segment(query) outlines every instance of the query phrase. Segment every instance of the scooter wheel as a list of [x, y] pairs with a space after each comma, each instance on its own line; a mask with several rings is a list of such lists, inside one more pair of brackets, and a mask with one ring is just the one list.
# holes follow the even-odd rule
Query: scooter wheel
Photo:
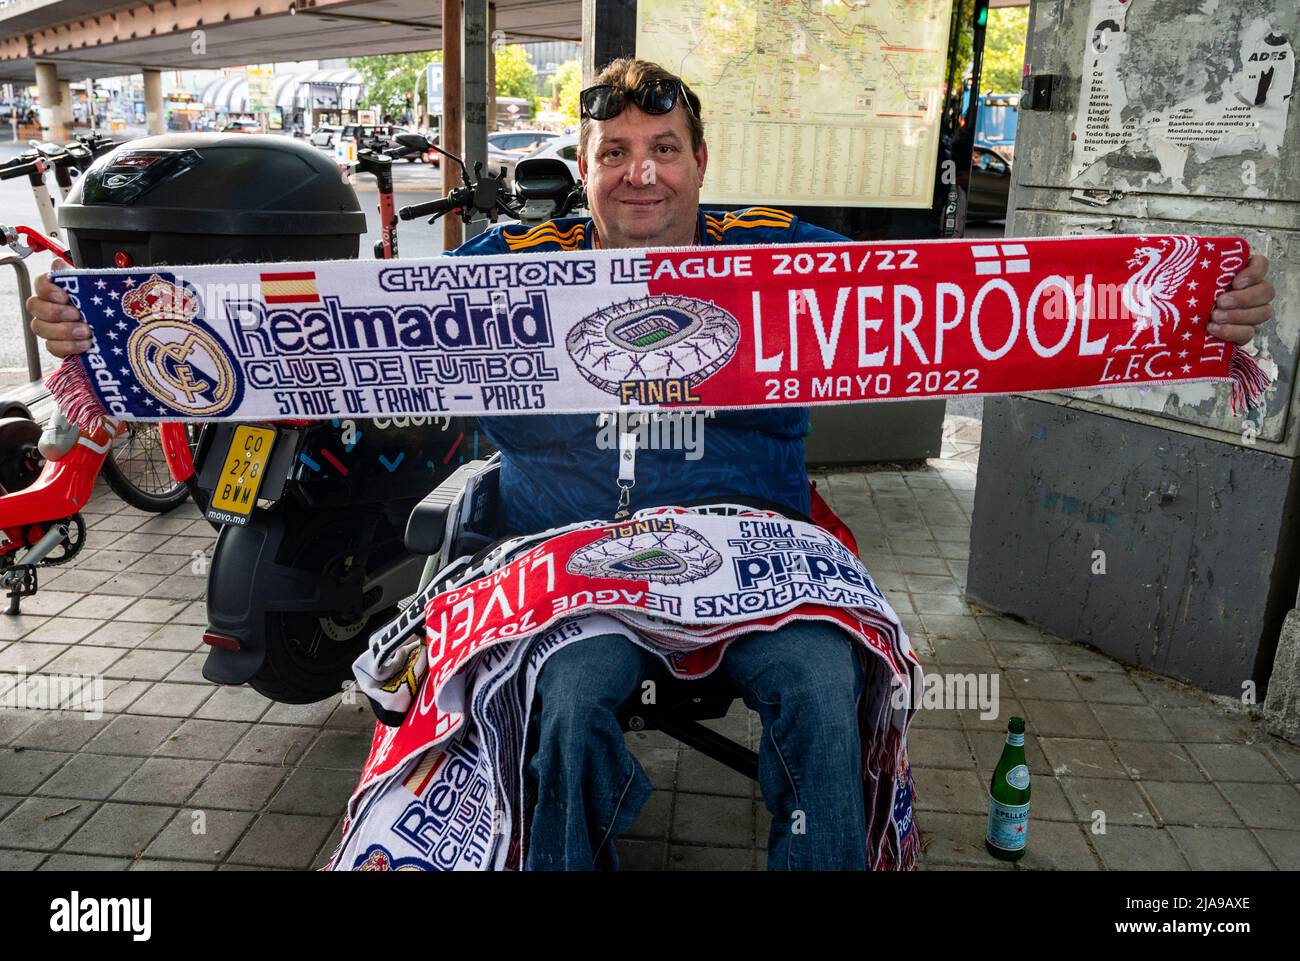
[[[360, 654], [371, 635], [397, 616], [400, 609], [393, 607], [379, 612], [359, 625], [341, 625], [331, 623], [328, 618], [316, 618], [317, 625], [305, 627], [306, 636], [276, 639], [269, 636], [266, 658], [261, 669], [249, 680], [248, 685], [268, 698], [281, 703], [296, 704], [314, 703], [339, 694], [352, 676], [352, 664]], [[304, 656], [303, 644], [311, 641], [310, 634], [319, 631], [320, 643], [328, 649], [324, 655]]]
[[[281, 703], [303, 704], [316, 702], [340, 693], [345, 683], [352, 678], [352, 664], [364, 649], [370, 636], [398, 615], [398, 608], [392, 605], [365, 617], [349, 618], [328, 610], [305, 613], [270, 612], [265, 619], [265, 661], [247, 683], [265, 696]], [[380, 529], [366, 535], [366, 544], [357, 543], [363, 529], [356, 517], [344, 518], [304, 517], [281, 548], [280, 562], [318, 573], [321, 578], [341, 580], [349, 557], [364, 550], [370, 570], [387, 563], [406, 551], [400, 534], [381, 521]]]

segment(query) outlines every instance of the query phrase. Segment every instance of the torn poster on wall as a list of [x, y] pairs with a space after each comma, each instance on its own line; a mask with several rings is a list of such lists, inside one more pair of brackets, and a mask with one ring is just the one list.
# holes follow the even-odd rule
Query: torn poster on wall
[[[1295, 51], [1274, 13], [1275, 0], [1238, 0], [1220, 7], [1220, 0], [1174, 0], [1157, 4], [1147, 0], [1092, 0], [1081, 74], [1081, 92], [1075, 122], [1071, 182], [1085, 185], [1098, 178], [1082, 177], [1102, 159], [1122, 152], [1138, 162], [1124, 164], [1125, 189], [1187, 190], [1188, 162], [1201, 165], [1218, 158], [1257, 155], [1277, 157], [1283, 140], [1295, 76]], [[1118, 166], [1109, 166], [1111, 184]], [[1247, 178], [1245, 195], [1254, 193]]]

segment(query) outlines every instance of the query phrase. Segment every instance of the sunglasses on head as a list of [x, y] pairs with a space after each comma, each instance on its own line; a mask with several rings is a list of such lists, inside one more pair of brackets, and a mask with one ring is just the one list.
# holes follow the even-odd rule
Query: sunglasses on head
[[630, 101], [647, 114], [660, 115], [671, 112], [680, 97], [689, 113], [695, 114], [683, 83], [678, 80], [650, 80], [631, 90], [609, 84], [593, 86], [582, 90], [580, 96], [581, 113], [582, 117], [598, 121], [610, 120], [619, 115]]

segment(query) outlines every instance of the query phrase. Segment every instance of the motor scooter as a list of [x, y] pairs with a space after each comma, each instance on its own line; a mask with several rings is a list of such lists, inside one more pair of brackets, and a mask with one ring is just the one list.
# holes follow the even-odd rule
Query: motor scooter
[[[350, 666], [371, 630], [391, 618], [401, 600], [415, 592], [423, 560], [406, 551], [402, 534], [412, 507], [461, 463], [493, 453], [471, 419], [395, 418], [356, 422], [287, 420], [250, 424], [161, 425], [160, 436], [171, 476], [186, 483], [209, 520], [221, 529], [208, 567], [205, 677], [223, 684], [248, 684], [271, 699], [291, 703], [314, 702], [335, 693], [351, 675]], [[226, 168], [246, 177], [249, 162], [226, 163], [207, 144], [231, 151], [223, 142], [171, 137], [137, 141], [105, 160], [87, 188], [70, 196], [69, 237], [91, 263], [130, 266], [225, 259], [267, 261], [312, 256], [309, 246], [297, 249], [288, 236], [264, 243], [254, 236], [225, 242], [203, 233], [211, 219], [192, 219], [193, 249], [183, 249], [175, 237], [113, 227], [117, 219], [173, 231], [189, 219], [176, 206], [203, 192], [209, 178], [212, 191], [242, 189]], [[356, 166], [379, 179], [382, 234], [375, 255], [396, 255], [396, 221], [421, 216], [529, 216], [527, 189], [511, 194], [500, 177], [468, 172], [456, 157], [463, 183], [438, 200], [393, 211], [391, 156], [363, 148]], [[280, 152], [299, 154], [282, 168], [296, 171], [302, 161], [323, 162], [306, 147], [283, 138], [268, 138]], [[237, 213], [228, 224], [212, 224], [238, 236], [244, 222], [266, 223], [266, 215]], [[344, 229], [356, 213], [333, 214], [322, 231]], [[398, 152], [439, 149], [409, 134]], [[355, 256], [355, 239], [350, 247], [329, 241], [327, 256]], [[355, 209], [356, 195], [346, 186], [350, 198], [325, 196], [324, 203]], [[95, 206], [117, 183], [132, 193]], [[327, 196], [340, 188], [338, 176], [317, 189]], [[256, 137], [231, 138], [266, 150]], [[280, 196], [271, 182], [266, 193]]]
[[[393, 617], [404, 599], [415, 593], [425, 559], [408, 552], [402, 540], [408, 516], [416, 504], [462, 463], [494, 452], [471, 418], [396, 417], [363, 421], [279, 421], [264, 424], [208, 425], [194, 454], [194, 481], [209, 519], [221, 525], [208, 576], [205, 678], [223, 684], [248, 684], [269, 698], [286, 703], [310, 703], [339, 692], [351, 677], [351, 665], [373, 631]], [[373, 250], [379, 259], [398, 255], [397, 223], [426, 211], [440, 215], [455, 209], [464, 217], [514, 215], [519, 209], [500, 177], [470, 176], [458, 159], [463, 183], [440, 200], [394, 211], [392, 161], [438, 149], [416, 135], [400, 135], [398, 149], [367, 143], [357, 156], [356, 170], [376, 176], [381, 235]]]
[[[223, 522], [208, 578], [205, 678], [224, 684], [246, 683], [273, 700], [291, 703], [315, 702], [338, 692], [352, 679], [351, 666], [372, 633], [395, 616], [401, 604], [416, 592], [425, 558], [407, 551], [403, 535], [412, 509], [463, 463], [485, 459], [495, 452], [472, 418], [399, 418], [362, 421], [283, 421], [265, 425], [218, 425], [205, 431], [196, 458], [198, 487], [208, 496], [208, 517]], [[376, 173], [380, 186], [379, 210], [382, 235], [374, 251], [380, 257], [397, 255], [396, 222], [428, 217], [430, 224], [453, 212], [464, 220], [507, 216], [538, 221], [567, 212], [582, 199], [566, 166], [559, 160], [525, 161], [513, 191], [498, 174], [470, 173], [459, 158], [447, 154], [445, 169], [458, 169], [462, 181], [442, 198], [393, 211], [390, 160], [361, 154], [358, 168]], [[444, 153], [417, 134], [398, 135], [402, 151]], [[246, 488], [235, 482], [250, 462], [263, 480], [248, 503]]]

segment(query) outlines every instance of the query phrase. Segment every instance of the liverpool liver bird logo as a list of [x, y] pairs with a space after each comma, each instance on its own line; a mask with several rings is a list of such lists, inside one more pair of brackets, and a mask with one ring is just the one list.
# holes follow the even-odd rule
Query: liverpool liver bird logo
[[1139, 268], [1127, 281], [1122, 293], [1122, 301], [1129, 316], [1133, 318], [1133, 333], [1128, 342], [1114, 349], [1133, 349], [1138, 336], [1148, 328], [1153, 332], [1151, 346], [1163, 346], [1160, 337], [1161, 326], [1165, 323], [1171, 332], [1177, 330], [1181, 316], [1174, 299], [1196, 261], [1199, 245], [1194, 238], [1183, 236], [1161, 239], [1159, 246], [1138, 246], [1126, 265]]

